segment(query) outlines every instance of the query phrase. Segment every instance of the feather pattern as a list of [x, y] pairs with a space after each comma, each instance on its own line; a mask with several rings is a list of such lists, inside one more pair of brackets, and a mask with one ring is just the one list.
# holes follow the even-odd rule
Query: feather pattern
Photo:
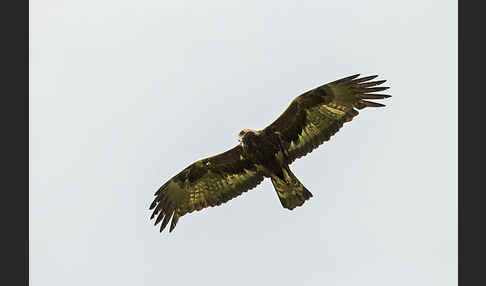
[[155, 226], [162, 221], [160, 232], [168, 225], [171, 218], [170, 232], [174, 229], [180, 217], [188, 213], [205, 208], [219, 205], [230, 200], [255, 187], [264, 179], [263, 174], [258, 170], [256, 166], [243, 156], [241, 145], [239, 145], [228, 151], [215, 156], [203, 159], [193, 163], [160, 187], [155, 194], [155, 198], [150, 207], [153, 211], [151, 218], [156, 217]]
[[343, 124], [350, 121], [360, 113], [355, 109], [362, 109], [366, 107], [380, 107], [385, 105], [379, 103], [363, 100], [364, 99], [382, 99], [390, 97], [389, 95], [379, 94], [372, 93], [388, 89], [388, 87], [377, 87], [385, 82], [385, 80], [371, 81], [377, 77], [377, 75], [360, 78], [358, 74], [349, 77], [343, 78], [308, 91], [295, 98], [281, 116], [266, 128], [264, 132], [272, 132], [278, 134], [287, 159], [287, 164], [292, 163], [296, 159], [301, 157], [307, 154], [329, 139], [340, 130]]

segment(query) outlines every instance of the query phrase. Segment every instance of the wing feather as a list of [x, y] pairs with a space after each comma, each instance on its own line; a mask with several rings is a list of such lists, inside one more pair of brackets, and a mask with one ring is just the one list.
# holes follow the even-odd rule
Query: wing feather
[[205, 208], [219, 205], [230, 200], [255, 187], [263, 180], [264, 176], [254, 164], [243, 156], [241, 145], [239, 145], [229, 150], [212, 157], [206, 158], [193, 163], [160, 187], [155, 194], [155, 198], [149, 207], [154, 210], [150, 219], [156, 217], [155, 226], [162, 221], [160, 232], [168, 225], [171, 216], [172, 218], [169, 232], [173, 231], [180, 217], [188, 213]]
[[359, 74], [348, 77], [343, 78], [308, 91], [295, 98], [281, 116], [266, 128], [264, 132], [272, 132], [278, 134], [287, 159], [288, 164], [292, 163], [295, 159], [299, 158], [307, 154], [329, 139], [340, 130], [343, 124], [350, 121], [360, 113], [355, 109], [362, 109], [366, 107], [380, 107], [385, 105], [368, 101], [362, 99], [385, 99], [391, 95], [377, 94], [372, 93], [388, 89], [388, 87], [377, 87], [385, 82], [385, 80], [371, 81], [377, 77], [376, 75], [359, 78]]

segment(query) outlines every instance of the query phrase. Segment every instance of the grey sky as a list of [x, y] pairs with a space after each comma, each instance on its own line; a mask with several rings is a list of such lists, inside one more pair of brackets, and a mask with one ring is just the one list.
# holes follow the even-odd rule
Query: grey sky
[[[68, 1], [30, 1], [30, 272], [32, 285], [425, 285], [457, 285], [457, 1], [116, 1], [104, 0]], [[380, 75], [379, 79], [387, 79], [392, 98], [384, 101], [385, 109], [365, 109], [328, 142], [290, 167], [315, 197], [293, 212], [283, 209], [269, 180], [227, 204], [181, 217], [174, 233], [160, 233], [149, 219], [148, 207], [158, 186], [195, 160], [227, 150], [237, 144], [237, 132], [243, 128], [261, 129], [273, 121], [296, 96], [310, 88], [356, 73]]]

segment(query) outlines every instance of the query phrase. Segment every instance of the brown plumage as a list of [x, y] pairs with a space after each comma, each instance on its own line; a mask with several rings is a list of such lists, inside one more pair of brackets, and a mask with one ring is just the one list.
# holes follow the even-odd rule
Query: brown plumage
[[170, 232], [174, 229], [180, 217], [188, 213], [211, 206], [219, 205], [255, 187], [266, 177], [270, 178], [283, 207], [291, 210], [307, 201], [312, 195], [290, 170], [289, 166], [294, 160], [307, 154], [329, 139], [346, 123], [358, 115], [357, 109], [368, 107], [381, 107], [385, 105], [365, 100], [366, 99], [384, 99], [391, 96], [373, 93], [387, 89], [389, 87], [376, 87], [386, 80], [372, 81], [376, 76], [358, 78], [358, 74], [323, 85], [308, 91], [295, 98], [284, 112], [270, 125], [260, 131], [245, 129], [239, 133], [240, 144], [223, 153], [197, 161], [163, 184], [155, 194], [155, 198], [150, 207], [153, 212], [151, 218], [156, 218], [155, 224], [162, 222], [160, 232], [164, 229], [171, 219]]

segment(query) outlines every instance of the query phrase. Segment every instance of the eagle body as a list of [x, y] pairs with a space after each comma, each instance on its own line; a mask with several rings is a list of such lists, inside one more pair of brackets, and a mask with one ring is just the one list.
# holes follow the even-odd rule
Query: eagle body
[[290, 170], [286, 156], [281, 144], [282, 142], [278, 134], [270, 129], [266, 129], [261, 131], [256, 131], [245, 129], [242, 138], [242, 142], [243, 156], [255, 164], [257, 169], [261, 170], [265, 177], [271, 178], [272, 182], [283, 207], [291, 210], [303, 204], [308, 199], [313, 196], [295, 176]]
[[389, 87], [375, 87], [386, 81], [372, 81], [376, 76], [358, 78], [360, 75], [353, 75], [312, 89], [296, 97], [282, 114], [273, 123], [261, 130], [243, 129], [238, 135], [240, 144], [229, 150], [217, 155], [196, 161], [161, 186], [155, 194], [155, 198], [150, 207], [153, 211], [151, 219], [156, 217], [155, 225], [161, 222], [160, 232], [171, 222], [170, 231], [174, 229], [180, 217], [188, 213], [208, 207], [219, 205], [255, 187], [265, 178], [270, 178], [283, 207], [292, 210], [313, 196], [291, 171], [289, 166], [294, 160], [307, 154], [329, 139], [346, 123], [350, 121], [360, 113], [356, 110], [368, 107], [380, 107], [385, 105], [365, 100], [366, 99], [383, 99], [391, 96], [373, 93]]
[[269, 177], [273, 173], [279, 173], [281, 167], [284, 163], [282, 159], [282, 151], [280, 147], [280, 143], [276, 134], [269, 134], [264, 131], [257, 131], [249, 130], [242, 135], [241, 143], [242, 149], [242, 156], [257, 166], [261, 170], [265, 177]]

